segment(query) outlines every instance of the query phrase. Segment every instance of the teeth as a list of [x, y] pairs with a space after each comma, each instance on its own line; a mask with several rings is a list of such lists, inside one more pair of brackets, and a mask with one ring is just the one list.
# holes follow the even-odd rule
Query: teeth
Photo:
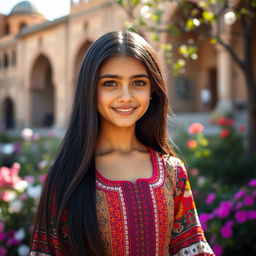
[[114, 109], [120, 112], [129, 112], [133, 110], [135, 108], [124, 109], [120, 109], [116, 108]]

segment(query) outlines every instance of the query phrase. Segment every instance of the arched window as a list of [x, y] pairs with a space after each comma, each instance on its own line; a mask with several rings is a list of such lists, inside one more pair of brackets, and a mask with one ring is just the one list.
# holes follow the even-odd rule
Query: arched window
[[3, 64], [3, 66], [5, 69], [8, 68], [9, 64], [9, 58], [7, 53], [4, 53]]

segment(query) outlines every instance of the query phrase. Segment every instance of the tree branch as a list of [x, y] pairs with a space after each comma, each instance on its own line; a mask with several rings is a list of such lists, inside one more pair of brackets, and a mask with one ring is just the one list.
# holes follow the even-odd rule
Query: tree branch
[[222, 40], [218, 35], [212, 34], [211, 35], [212, 38], [216, 38], [219, 44], [223, 46], [230, 54], [234, 60], [239, 66], [241, 69], [245, 71], [245, 65], [244, 61], [240, 60], [239, 58], [231, 46]]

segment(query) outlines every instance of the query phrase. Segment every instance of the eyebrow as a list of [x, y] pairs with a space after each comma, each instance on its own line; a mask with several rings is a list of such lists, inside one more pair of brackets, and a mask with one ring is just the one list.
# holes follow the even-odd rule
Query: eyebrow
[[[110, 78], [122, 79], [124, 77], [112, 74], [106, 74], [101, 76], [100, 75], [99, 79]], [[137, 74], [135, 75], [134, 75], [130, 77], [131, 79], [138, 78], [148, 78], [149, 80], [149, 76], [145, 74]]]

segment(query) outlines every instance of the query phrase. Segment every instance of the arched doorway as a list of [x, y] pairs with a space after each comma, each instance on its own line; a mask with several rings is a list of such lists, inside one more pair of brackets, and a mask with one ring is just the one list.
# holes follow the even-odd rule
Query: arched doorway
[[15, 127], [14, 110], [14, 106], [13, 102], [10, 98], [6, 98], [4, 101], [3, 105], [3, 109], [4, 113], [3, 112], [5, 128], [8, 129], [14, 128]]
[[87, 42], [84, 42], [77, 52], [74, 64], [73, 79], [73, 84], [75, 88], [76, 86], [80, 69], [83, 59], [87, 51], [91, 44], [91, 42], [89, 41], [85, 41]]
[[31, 78], [30, 97], [31, 119], [31, 125], [34, 127], [49, 127], [53, 125], [54, 121], [54, 86], [52, 80], [52, 68], [48, 58], [41, 54], [36, 60], [32, 68]]

